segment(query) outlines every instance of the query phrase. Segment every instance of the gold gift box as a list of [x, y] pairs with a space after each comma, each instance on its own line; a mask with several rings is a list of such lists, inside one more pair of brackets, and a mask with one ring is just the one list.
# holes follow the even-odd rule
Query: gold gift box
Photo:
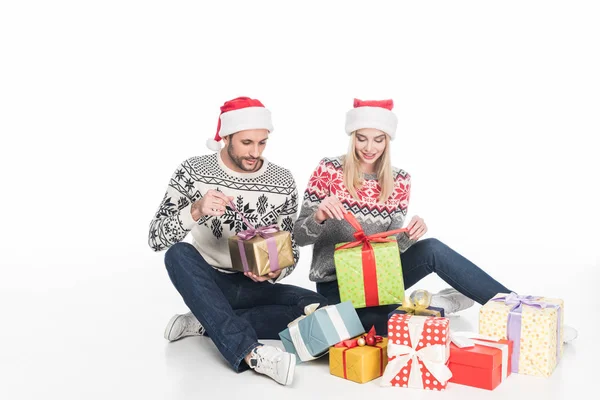
[[[233, 269], [245, 273], [238, 242], [242, 242], [245, 250], [249, 271], [258, 276], [264, 276], [271, 272], [270, 263], [267, 245], [267, 240], [258, 235], [248, 240], [243, 240], [235, 235], [228, 238], [229, 250]], [[279, 268], [283, 269], [288, 267], [294, 265], [294, 260], [291, 239], [291, 234], [287, 231], [280, 231], [269, 235], [274, 238], [277, 246]]]
[[[383, 341], [377, 344], [378, 347], [365, 345], [356, 347], [349, 349], [341, 347], [331, 347], [329, 353], [329, 360], [330, 372], [332, 375], [347, 379], [359, 383], [365, 383], [375, 379], [381, 377], [388, 363], [387, 349], [388, 339], [383, 337]], [[344, 350], [346, 359], [346, 376], [344, 376]]]

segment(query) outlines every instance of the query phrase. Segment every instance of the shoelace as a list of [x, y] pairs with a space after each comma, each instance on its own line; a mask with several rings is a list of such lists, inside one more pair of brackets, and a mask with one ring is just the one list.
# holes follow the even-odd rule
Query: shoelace
[[275, 375], [276, 369], [277, 364], [281, 361], [281, 357], [277, 357], [274, 353], [272, 357], [268, 359], [262, 355], [257, 352], [257, 366], [263, 371], [270, 374]]
[[461, 307], [459, 300], [452, 296], [448, 296], [448, 299], [452, 305], [452, 311], [451, 309], [450, 313], [456, 313]]
[[[194, 322], [195, 318], [196, 317], [186, 317], [185, 321], [186, 325], [184, 331], [187, 332], [194, 334], [197, 333], [202, 336], [204, 334], [205, 330], [203, 326], [198, 322], [197, 323]], [[199, 326], [199, 329], [194, 329], [196, 324]]]

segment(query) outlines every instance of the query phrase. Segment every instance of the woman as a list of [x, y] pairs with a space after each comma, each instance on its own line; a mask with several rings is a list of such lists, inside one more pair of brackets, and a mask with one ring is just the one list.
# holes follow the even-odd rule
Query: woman
[[[294, 229], [295, 240], [301, 246], [314, 245], [310, 276], [310, 280], [316, 282], [317, 292], [328, 298], [330, 304], [338, 304], [340, 299], [334, 264], [334, 246], [339, 242], [354, 241], [352, 226], [344, 220], [344, 213], [351, 212], [358, 219], [367, 235], [400, 228], [404, 226], [410, 194], [410, 176], [407, 172], [391, 167], [390, 141], [394, 139], [397, 125], [397, 118], [392, 111], [394, 101], [363, 101], [355, 99], [353, 108], [346, 115], [346, 131], [350, 138], [349, 150], [345, 157], [323, 159], [312, 175], [305, 193], [302, 208]], [[407, 225], [408, 232], [396, 235], [401, 254], [401, 259], [405, 289], [409, 288], [429, 274], [436, 273], [455, 289], [446, 289], [432, 297], [432, 305], [444, 308], [447, 315], [469, 307], [476, 302], [483, 304], [499, 292], [508, 293], [512, 292], [463, 256], [436, 239], [419, 240], [428, 230], [423, 218], [414, 216]], [[375, 325], [377, 333], [387, 333], [387, 316], [397, 305], [356, 309], [366, 330]]]

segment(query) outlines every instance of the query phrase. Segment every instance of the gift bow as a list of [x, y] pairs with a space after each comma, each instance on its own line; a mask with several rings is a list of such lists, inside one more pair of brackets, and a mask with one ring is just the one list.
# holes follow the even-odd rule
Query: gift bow
[[388, 361], [388, 365], [382, 377], [382, 385], [389, 386], [394, 377], [412, 360], [411, 370], [409, 375], [408, 384], [409, 387], [423, 388], [422, 376], [419, 365], [420, 360], [435, 379], [442, 383], [446, 382], [452, 377], [452, 373], [445, 363], [445, 346], [440, 344], [424, 347], [418, 350], [406, 345], [400, 345], [388, 342], [388, 358], [396, 357], [392, 360]]
[[251, 225], [245, 222], [249, 229], [242, 231], [238, 232], [237, 235], [239, 237], [243, 240], [248, 240], [253, 238], [258, 235], [264, 238], [268, 238], [271, 234], [281, 231], [278, 225], [274, 224], [257, 228], [255, 228]]
[[[459, 332], [451, 332], [450, 335], [451, 341], [458, 347], [472, 347], [476, 344], [478, 345], [496, 348], [500, 350], [502, 355], [501, 373], [501, 380], [504, 381], [508, 375], [509, 344], [499, 343], [498, 342], [501, 338], [493, 336], [482, 335], [474, 332], [461, 331]], [[474, 339], [482, 339], [480, 340], [472, 340]]]
[[547, 302], [541, 301], [539, 296], [523, 295], [518, 295], [512, 291], [509, 295], [497, 297], [492, 299], [492, 301], [504, 301], [505, 304], [511, 306], [511, 312], [521, 308], [524, 304], [525, 305], [533, 307], [540, 309], [546, 308], [548, 306]]
[[412, 346], [397, 344], [390, 340], [388, 343], [388, 364], [382, 378], [381, 383], [382, 386], [392, 386], [394, 377], [412, 360], [407, 386], [415, 388], [423, 388], [423, 381], [419, 363], [420, 360], [435, 379], [441, 383], [445, 383], [452, 377], [452, 373], [446, 364], [448, 357], [446, 345], [438, 344], [423, 347], [417, 351], [416, 349], [419, 345], [421, 335], [425, 326], [425, 321], [432, 317], [412, 316], [407, 321], [409, 330], [410, 342]]
[[280, 229], [278, 225], [274, 224], [257, 228], [254, 227], [247, 219], [236, 207], [232, 200], [231, 202], [230, 200], [229, 205], [234, 212], [238, 213], [242, 219], [244, 223], [248, 228], [247, 230], [241, 231], [236, 234], [243, 240], [248, 240], [258, 235], [264, 238], [268, 238], [270, 234], [278, 232]]
[[430, 306], [429, 302], [425, 303], [414, 303], [409, 299], [411, 298], [405, 298], [405, 299], [401, 306], [402, 310], [408, 312], [406, 313], [415, 314], [425, 311]]
[[[361, 338], [365, 338], [365, 345], [370, 346], [376, 346], [376, 344], [383, 341], [383, 337], [379, 335], [376, 335], [375, 327], [373, 326], [367, 334], [364, 334], [359, 337], [352, 339], [342, 341], [336, 344], [334, 347], [339, 348], [346, 348], [350, 349], [359, 346], [357, 341]], [[369, 338], [373, 338], [373, 344], [369, 344]]]
[[345, 216], [346, 221], [349, 222], [356, 231], [353, 235], [356, 241], [350, 242], [336, 248], [336, 250], [339, 250], [356, 247], [362, 244], [364, 249], [372, 249], [371, 242], [383, 243], [386, 242], [392, 242], [397, 239], [387, 237], [393, 235], [409, 231], [405, 228], [397, 229], [370, 235], [366, 235], [359, 222], [349, 211]]

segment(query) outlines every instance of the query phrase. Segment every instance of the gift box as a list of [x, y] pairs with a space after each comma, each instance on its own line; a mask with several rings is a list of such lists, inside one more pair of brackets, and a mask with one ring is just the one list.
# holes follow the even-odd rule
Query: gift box
[[511, 359], [513, 345], [512, 341], [493, 338], [473, 333], [451, 333], [451, 340], [449, 365], [452, 375], [450, 382], [489, 390], [493, 390], [511, 374]]
[[279, 231], [277, 226], [271, 225], [271, 226], [242, 231], [228, 239], [229, 249], [233, 269], [242, 272], [250, 272], [259, 276], [263, 276], [276, 271], [294, 265], [294, 260], [290, 233], [286, 231]]
[[296, 354], [297, 363], [313, 360], [326, 354], [330, 347], [341, 341], [349, 339], [364, 333], [364, 328], [354, 308], [349, 301], [317, 309], [318, 304], [313, 304], [305, 308], [305, 315], [289, 323], [287, 328], [278, 334], [287, 352]]
[[453, 376], [447, 365], [450, 353], [449, 322], [448, 318], [436, 317], [415, 316], [408, 314], [394, 314], [388, 321], [388, 362], [381, 380], [381, 386], [391, 386], [416, 388], [428, 390], [445, 390], [448, 380]]
[[500, 293], [481, 307], [479, 315], [479, 334], [493, 336], [513, 341], [513, 350], [511, 358], [511, 371], [515, 373], [546, 377], [551, 375], [560, 359], [563, 351], [563, 329], [564, 307], [563, 300], [532, 296], [519, 296], [514, 293], [508, 294]]
[[247, 220], [243, 214], [238, 211], [234, 203], [230, 202], [229, 207], [238, 214], [248, 229], [239, 232], [228, 239], [229, 251], [232, 264], [232, 269], [242, 272], [250, 272], [259, 276], [263, 276], [268, 274], [291, 266], [295, 263], [292, 249], [291, 234], [286, 231], [280, 231], [279, 226], [275, 224], [256, 228]]
[[334, 262], [341, 301], [351, 301], [355, 308], [360, 308], [401, 303], [404, 299], [404, 283], [400, 258], [400, 254], [396, 238], [391, 235], [407, 231], [404, 229], [400, 229], [367, 236], [354, 216], [350, 213], [345, 213], [346, 220], [357, 230], [354, 235], [357, 240], [353, 242], [338, 243], [334, 253]]
[[[424, 290], [416, 290], [409, 298], [405, 298], [404, 302], [397, 308], [388, 314], [388, 320], [395, 314], [406, 314], [422, 316], [444, 317], [444, 308], [430, 306], [431, 294]], [[412, 297], [416, 297], [416, 301], [413, 301]]]
[[359, 383], [365, 383], [381, 376], [387, 364], [387, 347], [388, 339], [375, 334], [374, 327], [368, 334], [352, 339], [343, 341], [330, 348], [329, 353], [329, 358], [330, 374]]

